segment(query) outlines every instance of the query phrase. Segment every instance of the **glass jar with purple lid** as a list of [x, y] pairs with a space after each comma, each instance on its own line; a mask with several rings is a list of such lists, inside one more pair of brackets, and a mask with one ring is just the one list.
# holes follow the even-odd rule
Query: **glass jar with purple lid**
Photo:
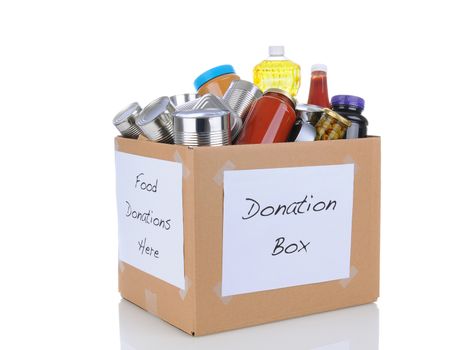
[[345, 136], [346, 139], [361, 138], [367, 137], [367, 130], [368, 122], [366, 118], [361, 114], [364, 109], [365, 101], [361, 97], [350, 95], [337, 95], [332, 97], [331, 102], [333, 110], [353, 123], [347, 130]]

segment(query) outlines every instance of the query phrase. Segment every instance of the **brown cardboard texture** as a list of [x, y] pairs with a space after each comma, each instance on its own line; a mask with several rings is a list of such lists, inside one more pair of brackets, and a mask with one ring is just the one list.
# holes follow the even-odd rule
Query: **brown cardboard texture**
[[[184, 263], [186, 286], [184, 291], [137, 269], [124, 262], [119, 262], [119, 291], [124, 298], [186, 332], [193, 335], [201, 335], [372, 302], [378, 298], [379, 292], [380, 193], [380, 137], [371, 137], [360, 139], [327, 141], [210, 147], [190, 147], [162, 144], [142, 139], [134, 140], [118, 137], [114, 140], [116, 150], [136, 155], [183, 163]], [[223, 185], [222, 174], [224, 170], [233, 169], [238, 170], [343, 164], [355, 163], [351, 248], [350, 279], [339, 280], [225, 297], [221, 297], [223, 224]]]

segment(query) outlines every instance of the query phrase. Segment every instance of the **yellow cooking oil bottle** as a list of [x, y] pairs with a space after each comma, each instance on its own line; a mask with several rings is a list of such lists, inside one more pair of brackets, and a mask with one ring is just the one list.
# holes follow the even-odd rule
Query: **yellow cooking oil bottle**
[[263, 92], [270, 88], [279, 88], [289, 93], [293, 96], [297, 95], [300, 85], [300, 66], [284, 56], [284, 46], [269, 46], [269, 57], [254, 67], [253, 76], [254, 84], [258, 86]]

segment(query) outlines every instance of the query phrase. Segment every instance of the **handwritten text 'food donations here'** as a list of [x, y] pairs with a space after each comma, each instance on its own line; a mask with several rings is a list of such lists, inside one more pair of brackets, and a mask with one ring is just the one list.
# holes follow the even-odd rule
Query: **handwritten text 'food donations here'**
[[117, 194], [119, 226], [119, 259], [141, 270], [178, 287], [184, 288], [183, 228], [182, 191], [182, 166], [178, 163], [134, 155], [116, 151]]

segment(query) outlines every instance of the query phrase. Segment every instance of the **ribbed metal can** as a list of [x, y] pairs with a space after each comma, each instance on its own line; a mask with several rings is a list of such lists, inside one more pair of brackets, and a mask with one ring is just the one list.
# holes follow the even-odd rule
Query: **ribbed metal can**
[[175, 106], [176, 110], [179, 111], [191, 110], [195, 108], [194, 107], [198, 102], [200, 99], [201, 98], [196, 98], [198, 99], [191, 100], [182, 104]]
[[209, 108], [200, 110], [178, 111], [173, 114], [174, 124], [174, 143], [179, 145], [196, 146], [218, 146], [229, 145], [231, 142], [231, 116], [229, 111], [219, 109]]
[[177, 110], [184, 110], [191, 109], [195, 101], [196, 103], [199, 98], [201, 96], [195, 93], [184, 93], [186, 94], [181, 94], [170, 96], [170, 99], [172, 103]]
[[176, 110], [169, 97], [163, 96], [153, 101], [144, 108], [135, 120], [137, 125], [148, 139], [163, 143], [173, 143], [173, 119], [172, 115]]
[[142, 109], [137, 102], [134, 102], [122, 110], [114, 117], [113, 122], [114, 126], [118, 129], [122, 136], [135, 139], [142, 134], [141, 129], [135, 124], [135, 120], [137, 116], [138, 116]]
[[206, 94], [199, 99], [192, 109], [196, 110], [203, 109], [218, 109], [230, 112], [231, 132], [231, 142], [236, 139], [241, 129], [243, 124], [242, 120], [239, 116], [222, 98], [212, 94]]
[[246, 116], [253, 102], [259, 98], [263, 95], [261, 90], [257, 86], [252, 83], [248, 81], [242, 80], [234, 80], [224, 95], [223, 99], [229, 106], [232, 110], [236, 112], [241, 119], [245, 119]]

